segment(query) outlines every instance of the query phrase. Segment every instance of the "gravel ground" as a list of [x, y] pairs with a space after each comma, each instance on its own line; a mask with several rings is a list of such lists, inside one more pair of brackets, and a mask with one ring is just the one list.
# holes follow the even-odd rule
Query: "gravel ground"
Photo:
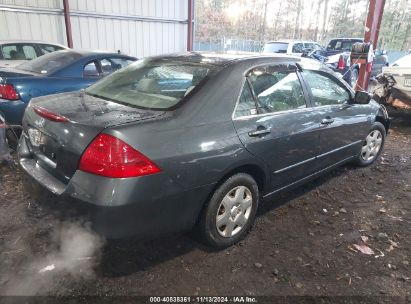
[[33, 202], [22, 188], [20, 168], [14, 164], [0, 165], [0, 295], [145, 295], [329, 295], [394, 296], [411, 297], [411, 153], [411, 114], [396, 115], [382, 156], [375, 165], [365, 168], [345, 166], [293, 191], [283, 193], [263, 206], [252, 231], [244, 241], [223, 251], [212, 251], [187, 235], [170, 237], [144, 243], [137, 240], [104, 241], [79, 223], [62, 223], [44, 207]]

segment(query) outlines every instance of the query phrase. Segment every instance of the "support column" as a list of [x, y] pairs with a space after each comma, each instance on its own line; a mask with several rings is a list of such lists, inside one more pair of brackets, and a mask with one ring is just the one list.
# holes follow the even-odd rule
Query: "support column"
[[193, 14], [194, 0], [187, 0], [188, 2], [188, 22], [187, 41], [187, 51], [192, 51], [193, 49]]
[[[365, 42], [371, 42], [375, 51], [377, 46], [380, 28], [382, 18], [385, 4], [385, 0], [370, 0], [369, 8], [368, 13], [366, 24], [364, 39]], [[358, 81], [357, 82], [356, 89], [362, 89], [367, 90], [371, 72], [367, 72], [367, 64], [361, 64]]]
[[73, 48], [72, 31], [71, 29], [70, 12], [68, 0], [63, 0], [64, 13], [65, 25], [66, 30], [67, 44], [69, 48]]

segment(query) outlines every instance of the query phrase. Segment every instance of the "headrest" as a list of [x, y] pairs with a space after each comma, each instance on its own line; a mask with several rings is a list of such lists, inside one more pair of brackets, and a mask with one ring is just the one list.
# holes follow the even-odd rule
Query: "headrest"
[[161, 91], [160, 87], [155, 79], [142, 78], [138, 83], [136, 89], [139, 91], [147, 93], [156, 94], [160, 93]]

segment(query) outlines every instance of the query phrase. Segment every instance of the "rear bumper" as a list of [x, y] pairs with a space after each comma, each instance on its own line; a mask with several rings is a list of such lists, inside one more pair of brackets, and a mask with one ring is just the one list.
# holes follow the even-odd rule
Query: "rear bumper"
[[[126, 179], [111, 179], [77, 171], [66, 185], [57, 179], [44, 168], [40, 166], [36, 160], [24, 156], [20, 156], [20, 162], [24, 173], [23, 183], [32, 198], [63, 219], [77, 220], [82, 219], [90, 222], [95, 231], [109, 238], [119, 238], [133, 236], [143, 239], [150, 239], [163, 235], [190, 229], [195, 223], [204, 203], [213, 189], [213, 184], [206, 185], [186, 191], [163, 173], [145, 177]], [[24, 155], [24, 137], [22, 137], [19, 147], [19, 154]]]
[[22, 124], [22, 120], [24, 113], [27, 104], [20, 100], [16, 100], [12, 101], [3, 99], [0, 98], [0, 112], [2, 112], [3, 113], [8, 124], [20, 125]]

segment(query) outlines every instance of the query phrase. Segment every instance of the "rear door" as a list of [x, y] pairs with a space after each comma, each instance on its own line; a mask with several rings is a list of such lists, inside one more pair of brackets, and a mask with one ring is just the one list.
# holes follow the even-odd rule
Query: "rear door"
[[322, 167], [326, 167], [332, 165], [349, 157], [357, 154], [360, 150], [364, 136], [370, 125], [370, 118], [368, 115], [367, 105], [356, 105], [348, 103], [353, 97], [352, 91], [337, 78], [326, 72], [315, 70], [304, 70], [302, 74], [307, 85], [313, 106], [317, 113], [320, 121], [320, 149], [318, 157], [318, 164]]
[[319, 123], [315, 111], [307, 106], [306, 101], [308, 96], [300, 82], [300, 78], [295, 65], [274, 65], [258, 67], [249, 72], [243, 87], [242, 92], [236, 107], [233, 118], [234, 125], [241, 140], [247, 150], [254, 155], [262, 160], [269, 166], [271, 173], [271, 189], [278, 189], [300, 179], [313, 172], [315, 157], [318, 151], [319, 141]]

